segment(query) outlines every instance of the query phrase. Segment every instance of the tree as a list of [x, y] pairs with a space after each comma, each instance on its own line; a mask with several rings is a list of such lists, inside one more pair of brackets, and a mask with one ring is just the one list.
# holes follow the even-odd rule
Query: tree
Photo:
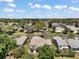
[[70, 38], [74, 38], [74, 34], [73, 33], [69, 33], [68, 36]]
[[33, 55], [28, 53], [27, 55], [26, 53], [22, 55], [21, 59], [34, 59]]
[[41, 29], [41, 28], [45, 27], [45, 25], [44, 21], [40, 20], [38, 21], [37, 22], [36, 20], [35, 25], [37, 29]]
[[52, 28], [52, 32], [55, 32], [56, 28], [55, 26], [53, 27]]
[[10, 49], [11, 50], [15, 47], [15, 43], [17, 43], [6, 34], [2, 34], [1, 36], [0, 34], [0, 51], [1, 51], [0, 55], [0, 59], [5, 58], [6, 55], [9, 51], [10, 53]]
[[70, 32], [70, 28], [69, 28], [65, 26], [64, 27], [63, 25], [64, 29], [63, 33], [66, 34], [69, 32]]
[[48, 45], [43, 45], [45, 46], [40, 47], [38, 51], [38, 55], [39, 59], [54, 59], [54, 56], [51, 49]]
[[13, 51], [13, 54], [15, 58], [20, 58], [24, 53], [24, 47], [18, 47], [17, 49], [16, 47]]
[[5, 56], [5, 46], [4, 46], [0, 44], [0, 59], [3, 59]]
[[79, 27], [78, 22], [76, 22], [75, 25], [75, 27]]

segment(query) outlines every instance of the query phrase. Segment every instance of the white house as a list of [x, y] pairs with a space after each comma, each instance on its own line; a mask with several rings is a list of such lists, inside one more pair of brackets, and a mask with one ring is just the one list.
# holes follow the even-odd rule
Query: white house
[[64, 30], [64, 28], [59, 26], [58, 28], [57, 26], [55, 32], [63, 32]]

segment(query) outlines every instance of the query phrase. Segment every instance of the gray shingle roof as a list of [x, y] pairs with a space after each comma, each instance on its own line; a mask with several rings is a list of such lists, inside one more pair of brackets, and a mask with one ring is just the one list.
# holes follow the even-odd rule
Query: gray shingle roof
[[16, 44], [19, 45], [23, 45], [27, 38], [26, 36], [22, 36], [18, 38], [16, 38]]
[[65, 45], [69, 46], [68, 45], [66, 41], [67, 40], [65, 40], [60, 37], [53, 37], [54, 41], [55, 39], [58, 45], [67, 46]]
[[58, 23], [52, 23], [52, 27], [55, 26], [60, 26], [60, 24]]
[[67, 40], [71, 48], [79, 48], [79, 40], [75, 39], [77, 40], [72, 39], [68, 39], [70, 40]]

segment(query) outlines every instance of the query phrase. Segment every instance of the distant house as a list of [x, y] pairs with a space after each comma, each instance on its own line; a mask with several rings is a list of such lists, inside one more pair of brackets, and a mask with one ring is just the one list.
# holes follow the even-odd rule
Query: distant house
[[58, 23], [52, 23], [52, 27], [56, 27], [61, 25]]
[[67, 41], [70, 47], [70, 49], [71, 49], [77, 52], [78, 50], [79, 52], [79, 40], [77, 39], [68, 39]]
[[18, 46], [22, 46], [25, 42], [27, 39], [27, 37], [26, 36], [22, 36], [18, 38], [16, 38], [16, 43]]
[[16, 24], [15, 29], [19, 31], [22, 30], [22, 25]]
[[11, 26], [15, 23], [13, 22], [9, 22], [8, 25]]
[[4, 22], [0, 22], [0, 26], [4, 26], [6, 24]]
[[64, 29], [60, 23], [52, 23], [52, 28], [55, 27], [55, 29], [56, 27], [55, 32], [63, 32], [64, 30]]
[[77, 33], [79, 29], [79, 27], [76, 27], [72, 25], [67, 25], [65, 26], [69, 28], [75, 33]]
[[54, 40], [57, 46], [57, 47], [59, 50], [64, 48], [67, 49], [68, 49], [69, 46], [68, 45], [66, 41], [67, 40], [65, 40], [60, 37], [53, 37], [52, 39]]
[[51, 39], [45, 39], [38, 36], [33, 36], [35, 37], [32, 37], [30, 44], [30, 52], [32, 52], [36, 53], [36, 51], [38, 48], [39, 47], [45, 45], [45, 44], [50, 46], [51, 45], [52, 45]]
[[64, 28], [62, 27], [56, 27], [55, 33], [56, 32], [63, 32], [64, 30]]

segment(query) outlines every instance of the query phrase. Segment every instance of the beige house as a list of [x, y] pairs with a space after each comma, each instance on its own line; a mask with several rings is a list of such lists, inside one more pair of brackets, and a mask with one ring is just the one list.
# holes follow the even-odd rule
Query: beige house
[[30, 51], [28, 52], [36, 53], [37, 48], [46, 44], [46, 45], [50, 45], [48, 46], [52, 45], [52, 43], [51, 39], [45, 39], [38, 36], [33, 36], [35, 37], [32, 37], [30, 44]]

